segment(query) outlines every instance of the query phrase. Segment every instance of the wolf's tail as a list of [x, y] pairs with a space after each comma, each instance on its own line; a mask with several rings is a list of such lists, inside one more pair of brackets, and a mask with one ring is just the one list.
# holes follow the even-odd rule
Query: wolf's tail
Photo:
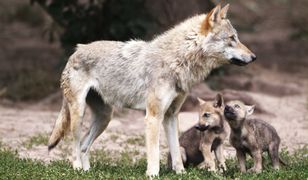
[[68, 106], [67, 102], [64, 97], [61, 110], [55, 123], [53, 130], [49, 139], [48, 146], [48, 151], [52, 150], [60, 141], [63, 138], [70, 126], [70, 115]]

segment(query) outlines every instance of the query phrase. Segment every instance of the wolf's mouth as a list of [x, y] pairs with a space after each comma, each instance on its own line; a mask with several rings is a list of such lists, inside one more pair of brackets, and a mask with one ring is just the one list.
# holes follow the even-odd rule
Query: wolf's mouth
[[231, 58], [230, 60], [232, 65], [233, 64], [240, 66], [244, 66], [248, 64], [248, 63], [239, 59], [235, 58]]
[[200, 125], [198, 124], [194, 126], [197, 130], [202, 131], [204, 131], [208, 129], [209, 127], [209, 125], [205, 126], [207, 125]]

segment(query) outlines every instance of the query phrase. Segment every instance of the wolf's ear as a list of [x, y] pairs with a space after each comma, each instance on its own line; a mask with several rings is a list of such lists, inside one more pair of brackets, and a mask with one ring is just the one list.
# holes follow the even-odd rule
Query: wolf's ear
[[226, 19], [227, 13], [229, 8], [229, 4], [225, 5], [222, 9], [221, 8], [220, 15], [222, 19]]
[[221, 10], [221, 6], [219, 3], [215, 8], [211, 10], [211, 12], [206, 16], [209, 16], [209, 21], [210, 25], [214, 26], [213, 25], [213, 24], [219, 22], [221, 20], [221, 16], [220, 14]]
[[220, 93], [218, 93], [215, 98], [214, 105], [214, 107], [219, 107], [219, 108], [224, 106], [224, 102], [223, 97]]
[[205, 34], [204, 35], [208, 33], [211, 29], [212, 27], [213, 29], [214, 24], [220, 21], [221, 19], [221, 14], [220, 16], [221, 7], [219, 3], [218, 5], [209, 12], [206, 16], [204, 21], [202, 22], [201, 27], [201, 34]]
[[198, 97], [197, 98], [200, 106], [201, 105], [205, 103], [205, 101]]
[[253, 114], [255, 107], [255, 105], [250, 106], [246, 105], [246, 108], [247, 116], [249, 116]]

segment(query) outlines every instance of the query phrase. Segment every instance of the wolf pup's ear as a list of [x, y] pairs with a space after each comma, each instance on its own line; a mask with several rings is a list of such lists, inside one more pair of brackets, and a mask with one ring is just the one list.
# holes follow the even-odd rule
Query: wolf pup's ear
[[220, 21], [221, 19], [221, 14], [220, 16], [221, 7], [219, 3], [218, 5], [209, 12], [206, 16], [205, 20], [202, 22], [200, 32], [202, 33], [200, 34], [206, 35], [211, 29], [212, 27], [213, 29], [214, 24]]
[[246, 105], [246, 108], [247, 116], [249, 116], [253, 114], [255, 107], [255, 105], [250, 106]]
[[205, 101], [198, 97], [197, 98], [197, 99], [199, 103], [199, 105], [201, 105], [205, 103]]
[[214, 107], [223, 107], [224, 106], [224, 102], [223, 97], [219, 92], [216, 96], [214, 103]]
[[222, 19], [226, 19], [227, 13], [229, 8], [229, 4], [225, 5], [222, 9], [221, 8], [220, 15]]

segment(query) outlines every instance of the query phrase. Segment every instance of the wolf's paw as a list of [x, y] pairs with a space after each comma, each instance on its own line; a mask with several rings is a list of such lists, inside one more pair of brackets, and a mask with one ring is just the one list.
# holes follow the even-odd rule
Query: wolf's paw
[[82, 167], [84, 171], [88, 171], [90, 169], [90, 165], [89, 158], [87, 155], [83, 155], [82, 158]]
[[220, 173], [224, 173], [222, 172], [226, 171], [226, 169], [227, 169], [225, 164], [223, 163], [222, 163], [218, 165], [219, 171]]
[[202, 163], [197, 167], [200, 169], [204, 169], [211, 172], [217, 172], [217, 168], [216, 170], [215, 163], [214, 165], [210, 165], [206, 163]]
[[261, 173], [262, 169], [258, 168], [251, 168], [246, 171], [249, 173]]
[[181, 174], [185, 173], [185, 170], [182, 161], [181, 163], [177, 163], [175, 166], [174, 165], [172, 169], [177, 173], [175, 174]]
[[157, 170], [151, 169], [153, 170], [149, 169], [146, 171], [146, 176], [151, 179], [152, 179], [159, 176], [159, 169]]
[[182, 169], [175, 170], [176, 174], [185, 174], [186, 172], [184, 168]]
[[76, 160], [74, 161], [73, 162], [73, 169], [75, 170], [79, 170], [83, 168], [82, 166], [82, 162], [79, 160], [80, 161]]

